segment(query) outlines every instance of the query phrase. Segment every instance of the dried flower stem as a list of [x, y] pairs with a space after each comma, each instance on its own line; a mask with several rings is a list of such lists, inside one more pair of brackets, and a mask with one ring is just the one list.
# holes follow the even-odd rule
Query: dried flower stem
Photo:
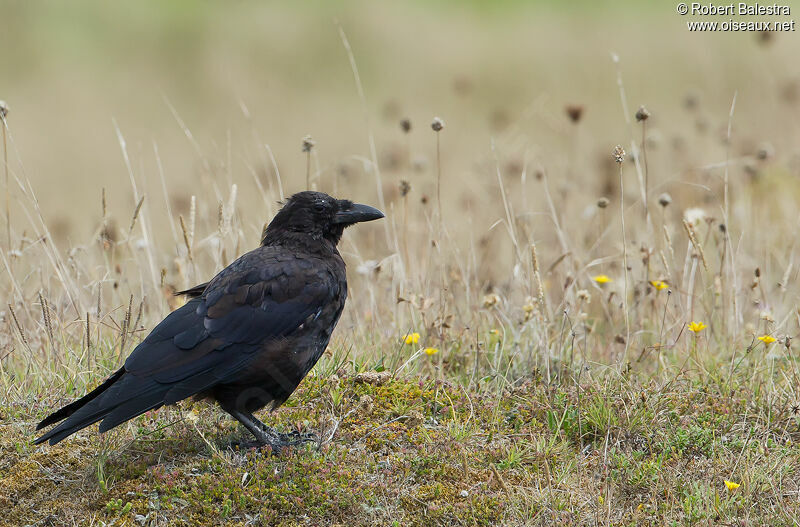
[[9, 174], [7, 147], [7, 133], [6, 129], [7, 127], [5, 113], [0, 109], [0, 114], [2, 118], [3, 148], [4, 160], [5, 184], [6, 216], [7, 244], [7, 249], [11, 251], [11, 234], [10, 211], [10, 197]]
[[533, 274], [536, 282], [538, 295], [537, 296], [538, 302], [542, 313], [546, 318], [547, 312], [545, 301], [544, 285], [541, 279], [539, 262], [538, 260], [535, 243], [531, 242], [531, 258], [533, 270]]
[[630, 321], [628, 305], [629, 286], [628, 273], [627, 244], [624, 210], [624, 181], [622, 167], [622, 163], [618, 161], [618, 168], [620, 188], [620, 205], [621, 225], [623, 249], [623, 265], [624, 287], [623, 308], [625, 312], [626, 337], [623, 358], [627, 357], [630, 341]]
[[[378, 161], [377, 149], [371, 126], [370, 116], [366, 98], [354, 54], [348, 39], [342, 26], [337, 20], [335, 22], [339, 31], [340, 38], [347, 54], [354, 80], [362, 107], [369, 144], [371, 158], [375, 175], [375, 180], [379, 206], [381, 210], [386, 210], [386, 205], [383, 190], [380, 168]], [[391, 238], [389, 228], [390, 222], [383, 222], [387, 245], [391, 246]]]
[[692, 244], [695, 249], [700, 257], [703, 264], [705, 270], [708, 272], [709, 270], [708, 264], [704, 253], [702, 245], [698, 242], [696, 234], [694, 228], [690, 223], [683, 219], [683, 225]]
[[439, 238], [442, 238], [443, 224], [443, 219], [441, 201], [441, 166], [440, 143], [440, 135], [437, 131], [436, 136], [436, 143], [437, 165], [437, 184], [436, 188], [437, 198], [437, 211], [439, 219]]
[[649, 176], [646, 146], [646, 119], [641, 120], [642, 126], [642, 134], [641, 145], [644, 168], [644, 207], [645, 219], [648, 226], [650, 225], [649, 200]]
[[90, 323], [90, 315], [88, 311], [87, 310], [85, 317], [86, 342], [86, 346], [87, 352], [91, 350], [91, 343], [90, 332], [91, 328]]

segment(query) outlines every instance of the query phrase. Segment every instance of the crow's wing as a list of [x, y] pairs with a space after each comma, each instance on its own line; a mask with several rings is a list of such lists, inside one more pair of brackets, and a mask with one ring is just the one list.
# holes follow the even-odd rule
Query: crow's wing
[[205, 287], [203, 293], [169, 315], [137, 346], [125, 362], [123, 374], [100, 393], [94, 393], [83, 405], [72, 407], [65, 421], [37, 439], [36, 444], [48, 440], [53, 444], [73, 433], [102, 419], [101, 432], [148, 411], [204, 391], [241, 371], [265, 341], [287, 337], [308, 319], [319, 315], [324, 307], [341, 294], [342, 283], [330, 266], [322, 260], [292, 255], [277, 247], [262, 247], [244, 255], [221, 272]]
[[163, 320], [126, 360], [125, 370], [133, 375], [150, 377], [160, 383], [173, 383], [187, 379], [213, 368], [219, 379], [232, 374], [263, 341], [287, 336], [339, 295], [341, 286], [329, 267], [323, 261], [297, 257], [263, 248], [247, 254], [229, 266], [209, 283], [201, 297], [193, 299]]

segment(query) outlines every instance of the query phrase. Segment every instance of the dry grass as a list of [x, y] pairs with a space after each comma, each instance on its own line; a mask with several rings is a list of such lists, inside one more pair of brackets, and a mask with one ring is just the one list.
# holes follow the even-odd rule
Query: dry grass
[[[792, 47], [781, 40], [766, 46], [718, 37], [713, 68], [696, 60], [680, 67], [667, 60], [690, 55], [700, 41], [686, 42], [654, 21], [659, 38], [676, 40], [674, 56], [645, 58], [636, 51], [642, 28], [626, 29], [616, 44], [587, 33], [583, 42], [629, 51], [630, 60], [579, 56], [568, 45], [536, 66], [553, 68], [544, 90], [504, 97], [497, 87], [514, 79], [499, 67], [520, 64], [525, 54], [493, 55], [483, 38], [500, 34], [469, 16], [448, 21], [436, 13], [446, 65], [423, 60], [422, 45], [410, 39], [403, 56], [439, 73], [416, 97], [401, 96], [374, 79], [382, 41], [344, 15], [345, 47], [331, 24], [326, 47], [342, 47], [335, 84], [325, 97], [305, 86], [305, 99], [265, 103], [283, 118], [298, 113], [275, 144], [262, 138], [283, 131], [251, 103], [259, 74], [236, 86], [245, 94], [219, 103], [231, 110], [226, 119], [209, 109], [202, 133], [192, 127], [210, 105], [153, 101], [176, 133], [165, 142], [116, 122], [98, 137], [86, 133], [108, 97], [68, 124], [85, 132], [32, 156], [25, 99], [18, 114], [11, 91], [7, 121], [11, 245], [2, 248], [4, 305], [0, 307], [0, 504], [15, 524], [98, 524], [402, 524], [685, 524], [796, 525], [800, 507], [799, 358], [791, 340], [800, 327], [797, 238], [798, 166], [795, 81], [782, 67]], [[350, 299], [329, 351], [289, 405], [268, 418], [281, 428], [317, 430], [324, 442], [276, 458], [226, 449], [237, 428], [218, 409], [201, 405], [160, 410], [100, 438], [92, 428], [53, 448], [29, 446], [34, 423], [51, 409], [88, 389], [114, 368], [176, 303], [172, 292], [206, 280], [255, 243], [280, 198], [307, 185], [385, 207], [386, 220], [348, 231], [340, 249], [349, 265]], [[118, 165], [112, 178], [91, 177], [60, 188], [47, 168], [56, 162], [71, 174], [67, 149], [95, 143], [99, 166]], [[563, 77], [569, 59], [598, 75], [592, 87]], [[764, 65], [762, 74], [736, 72], [725, 67], [733, 52]], [[364, 20], [410, 13], [356, 4]], [[390, 372], [393, 380], [381, 386], [356, 382], [364, 372]], [[453, 44], [470, 29], [478, 33], [461, 51]], [[691, 67], [708, 67], [718, 74], [696, 78]], [[435, 114], [448, 123], [439, 133], [429, 127]], [[245, 19], [245, 11], [233, 11], [221, 26]], [[651, 114], [643, 121], [633, 115], [643, 101]], [[303, 152], [302, 137], [311, 132], [317, 144]], [[523, 27], [507, 21], [508, 34], [523, 36]], [[552, 94], [569, 84], [570, 101]], [[254, 27], [244, 22], [240, 36], [246, 42]], [[401, 77], [415, 69], [399, 60]], [[277, 18], [298, 13], [284, 6]], [[708, 326], [692, 333], [691, 321]], [[411, 115], [407, 133], [399, 120]], [[728, 491], [724, 479], [742, 484]], [[319, 22], [311, 17], [300, 34]]]

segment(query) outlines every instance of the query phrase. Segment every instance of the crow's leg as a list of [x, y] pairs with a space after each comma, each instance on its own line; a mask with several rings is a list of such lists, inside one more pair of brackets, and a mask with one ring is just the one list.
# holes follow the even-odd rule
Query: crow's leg
[[269, 445], [273, 451], [278, 451], [284, 447], [296, 446], [308, 441], [315, 441], [316, 437], [312, 434], [300, 434], [296, 431], [289, 434], [279, 433], [266, 425], [250, 413], [246, 413], [235, 410], [227, 410], [230, 414], [247, 428], [252, 433], [256, 440], [255, 444], [244, 446], [265, 446]]
[[246, 447], [255, 446], [265, 446], [269, 445], [273, 450], [277, 450], [284, 446], [282, 441], [278, 434], [264, 424], [250, 413], [246, 413], [233, 409], [228, 409], [229, 414], [240, 422], [256, 439], [255, 444], [245, 444]]
[[283, 433], [279, 432], [260, 421], [255, 418], [254, 419], [261, 427], [263, 431], [269, 435], [277, 436], [282, 446], [296, 446], [305, 442], [314, 442], [318, 440], [317, 436], [312, 433], [301, 433], [297, 431], [293, 431], [289, 433]]

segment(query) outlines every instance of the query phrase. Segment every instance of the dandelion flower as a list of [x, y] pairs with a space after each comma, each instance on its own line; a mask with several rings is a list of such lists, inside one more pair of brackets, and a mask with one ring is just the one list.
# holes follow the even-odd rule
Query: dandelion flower
[[416, 344], [419, 342], [420, 338], [420, 334], [416, 332], [408, 334], [405, 338], [404, 341], [405, 345]]
[[775, 337], [766, 334], [761, 336], [757, 337], [758, 339], [766, 344], [774, 343], [777, 339]]
[[692, 321], [688, 326], [689, 331], [690, 331], [696, 334], [704, 330], [707, 326], [702, 322], [696, 322]]
[[668, 284], [665, 282], [660, 280], [656, 280], [648, 282], [658, 291], [668, 288]]
[[612, 280], [609, 276], [602, 274], [601, 275], [597, 275], [593, 277], [593, 279], [596, 283], [601, 284], [605, 284], [611, 282]]
[[424, 349], [424, 351], [427, 355], [431, 356], [439, 352], [439, 349], [434, 347], [428, 347]]
[[724, 480], [724, 483], [728, 491], [732, 491], [740, 487], [740, 484], [732, 481], [726, 480]]

